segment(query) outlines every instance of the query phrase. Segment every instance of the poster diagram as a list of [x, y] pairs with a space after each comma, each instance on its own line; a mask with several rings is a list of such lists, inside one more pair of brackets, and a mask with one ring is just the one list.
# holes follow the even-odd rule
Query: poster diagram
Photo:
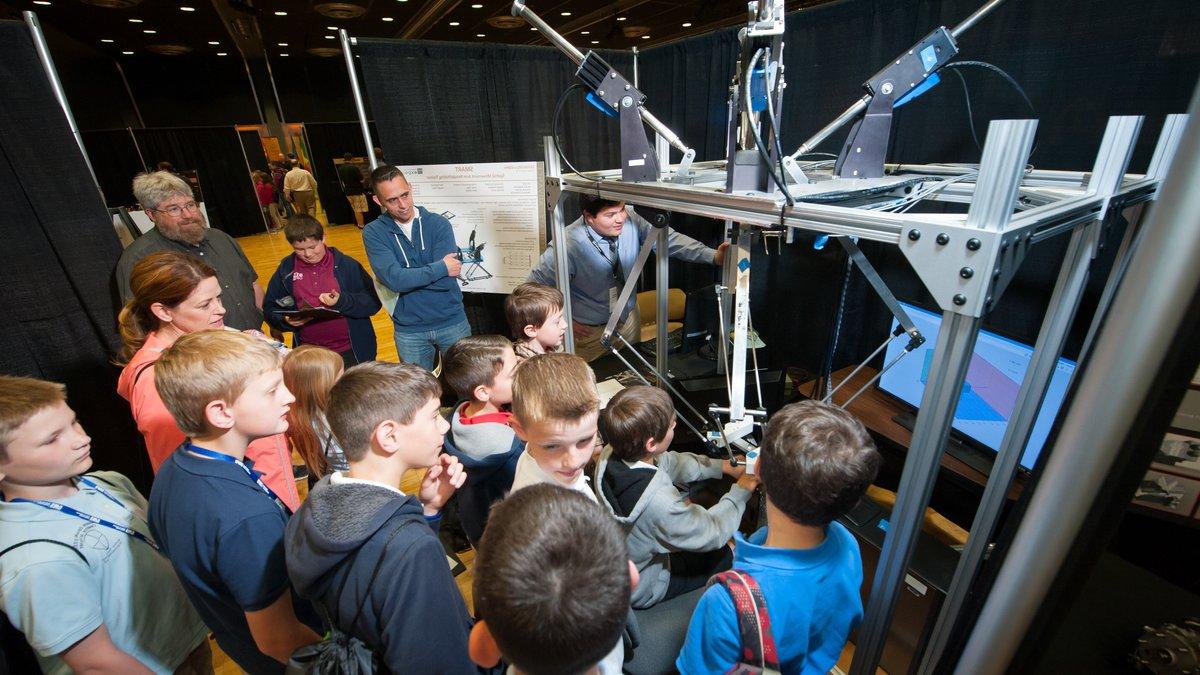
[[546, 246], [542, 167], [537, 161], [511, 163], [497, 163], [399, 166], [411, 183], [415, 203], [432, 213], [441, 214], [451, 222], [463, 264], [459, 282], [464, 292], [510, 293], [514, 287], [522, 283]]

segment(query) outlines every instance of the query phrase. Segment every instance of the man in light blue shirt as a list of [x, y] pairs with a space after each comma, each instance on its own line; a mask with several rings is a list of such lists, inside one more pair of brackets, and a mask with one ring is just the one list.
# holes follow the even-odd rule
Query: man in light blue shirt
[[[584, 201], [582, 217], [565, 227], [576, 354], [588, 361], [594, 360], [607, 351], [600, 343], [602, 332], [613, 311], [620, 310], [623, 317], [616, 330], [631, 344], [639, 341], [640, 323], [635, 296], [631, 296], [623, 308], [615, 308], [620, 293], [637, 257], [638, 251], [647, 237], [656, 236], [653, 226], [622, 202], [593, 197]], [[689, 237], [668, 228], [669, 255], [686, 261], [722, 265], [728, 242], [714, 250]], [[554, 252], [556, 242], [552, 241], [530, 274], [527, 280], [553, 286], [557, 285]], [[625, 227], [629, 221], [637, 227]]]

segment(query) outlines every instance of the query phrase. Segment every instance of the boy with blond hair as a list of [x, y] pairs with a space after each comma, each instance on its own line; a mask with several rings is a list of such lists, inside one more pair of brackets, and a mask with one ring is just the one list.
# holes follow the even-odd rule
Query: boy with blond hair
[[150, 524], [153, 534], [173, 564], [193, 605], [213, 632], [220, 647], [247, 673], [281, 673], [293, 650], [318, 641], [320, 623], [308, 603], [293, 597], [284, 562], [283, 538], [290, 511], [245, 458], [246, 447], [252, 440], [286, 431], [286, 415], [294, 398], [282, 383], [281, 356], [269, 343], [249, 335], [230, 331], [203, 331], [181, 336], [156, 363], [156, 385], [161, 398], [187, 439], [160, 467], [150, 497]]
[[626, 553], [623, 531], [603, 508], [574, 491], [543, 483], [519, 490], [496, 506], [476, 559], [473, 597], [479, 620], [472, 629], [471, 657], [480, 666], [494, 666], [502, 657], [520, 675], [572, 675], [593, 672], [603, 657], [619, 644], [629, 605], [630, 589], [637, 584], [637, 573]]
[[[733, 551], [727, 546], [740, 521], [758, 479], [723, 461], [690, 453], [669, 451], [675, 428], [675, 412], [668, 394], [660, 389], [643, 385], [626, 388], [612, 398], [601, 416], [600, 429], [608, 444], [602, 451], [595, 470], [595, 483], [604, 503], [627, 529], [630, 557], [640, 573], [641, 581], [632, 598], [634, 608], [642, 609], [703, 587], [714, 573], [730, 568]], [[737, 483], [710, 509], [689, 502], [676, 486], [724, 476], [736, 477]]]
[[212, 673], [206, 628], [189, 604], [169, 561], [162, 556], [146, 522], [146, 502], [126, 477], [114, 472], [91, 471], [90, 440], [68, 405], [63, 385], [29, 378], [0, 375], [0, 607], [33, 648], [42, 671], [52, 675], [74, 672], [149, 673]]
[[[877, 473], [881, 459], [863, 425], [849, 413], [837, 407], [809, 400], [785, 406], [768, 421], [757, 466], [766, 499], [768, 525], [746, 539], [738, 534], [733, 567], [742, 578], [750, 578], [761, 590], [767, 615], [781, 673], [824, 674], [834, 666], [848, 638], [863, 616], [861, 600], [862, 566], [858, 545], [853, 535], [836, 520], [861, 498]], [[743, 645], [731, 592], [715, 583], [702, 597], [691, 619], [687, 639], [675, 665], [683, 675], [727, 672], [744, 657], [743, 647], [764, 653], [763, 645]]]
[[468, 477], [457, 495], [460, 521], [471, 544], [475, 547], [482, 536], [491, 505], [503, 497], [511, 488], [517, 463], [524, 445], [511, 428], [512, 413], [504, 410], [512, 401], [512, 385], [517, 362], [512, 343], [497, 334], [465, 337], [448, 349], [443, 359], [443, 377], [462, 400], [447, 415], [451, 427], [445, 436], [445, 450], [462, 463]]
[[505, 312], [514, 340], [513, 344], [516, 355], [522, 361], [542, 353], [554, 352], [561, 348], [567, 327], [564, 315], [564, 299], [562, 293], [555, 287], [533, 282], [527, 282], [517, 286], [505, 300]]
[[530, 358], [517, 369], [513, 384], [513, 427], [519, 437], [526, 442], [526, 450], [519, 458], [512, 487], [513, 491], [535, 483], [554, 483], [582, 492], [595, 500], [584, 469], [595, 453], [599, 407], [599, 397], [593, 371], [583, 359], [570, 353], [549, 353]]
[[[371, 648], [381, 664], [391, 673], [475, 673], [466, 648], [472, 621], [449, 569], [443, 548], [434, 531], [441, 517], [440, 509], [466, 478], [459, 461], [440, 452], [448, 423], [439, 413], [440, 385], [429, 372], [413, 364], [371, 362], [350, 368], [331, 390], [327, 418], [345, 453], [350, 470], [327, 475], [313, 489], [287, 530], [287, 567], [299, 593], [320, 605], [339, 631], [358, 638]], [[405, 495], [398, 486], [405, 471], [428, 468], [416, 495]]]

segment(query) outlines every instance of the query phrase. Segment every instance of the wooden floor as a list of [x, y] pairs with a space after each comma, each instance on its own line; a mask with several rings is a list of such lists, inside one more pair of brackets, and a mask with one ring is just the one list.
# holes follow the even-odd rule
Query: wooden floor
[[[270, 234], [266, 233], [241, 237], [237, 239], [257, 273], [264, 288], [283, 258], [293, 252], [282, 232]], [[369, 264], [364, 250], [360, 231], [352, 225], [326, 227], [326, 243], [359, 261], [370, 271]], [[378, 361], [398, 361], [397, 354], [393, 338], [391, 319], [382, 310], [372, 320], [378, 342]], [[475, 553], [472, 549], [457, 553], [467, 570], [457, 576], [455, 580], [464, 597], [469, 610], [474, 611], [471, 591]], [[214, 669], [217, 675], [239, 675], [243, 671], [210, 640], [214, 656]], [[407, 472], [401, 483], [400, 489], [407, 494], [417, 493], [424, 470]], [[318, 219], [325, 221], [323, 214], [318, 214]]]

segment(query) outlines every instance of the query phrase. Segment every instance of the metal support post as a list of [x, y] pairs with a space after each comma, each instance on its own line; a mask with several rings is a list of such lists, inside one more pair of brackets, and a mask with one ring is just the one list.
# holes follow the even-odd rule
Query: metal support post
[[[1105, 213], [1101, 211], [1099, 220], [1077, 228], [1073, 233], [1034, 348], [1033, 355], [1017, 395], [1015, 409], [1010, 417], [965, 547], [922, 660], [921, 672], [931, 672], [941, 657], [986, 552], [1006, 499], [1008, 488], [1031, 435], [1086, 285], [1091, 261], [1098, 248], [1100, 229]], [[1142, 117], [1112, 117], [1109, 121], [1093, 170], [1089, 189], [1110, 197], [1116, 190], [1128, 165], [1142, 121]]]
[[351, 48], [351, 39], [345, 29], [338, 29], [338, 35], [347, 69], [354, 101], [370, 167], [373, 172], [379, 164], [373, 150], [374, 144], [371, 138], [369, 129], [368, 118], [356, 71], [353, 54]]
[[[1115, 295], [1109, 315], [1073, 394], [1073, 399], [1058, 433], [1054, 453], [1049, 457], [1012, 544], [956, 666], [956, 674], [984, 675], [1007, 672], [1013, 655], [1026, 634], [1094, 502], [1097, 490], [1108, 478], [1155, 380], [1146, 374], [1159, 372], [1200, 287], [1200, 237], [1195, 236], [1195, 216], [1200, 206], [1200, 129], [1194, 114], [1200, 110], [1200, 88], [1193, 95], [1190, 107], [1193, 116], [1185, 131], [1156, 206]], [[1131, 342], [1127, 336], [1137, 334], [1138, 340]]]
[[731, 367], [730, 422], [741, 420], [745, 415], [745, 400], [747, 337], [749, 306], [751, 235], [751, 228], [739, 227], [735, 254], [736, 264], [736, 280], [734, 306], [732, 314], [733, 332], [733, 357]]
[[[656, 350], [656, 368], [659, 374], [660, 382], [667, 377], [667, 370], [669, 346], [668, 316], [669, 310], [669, 246], [668, 227], [657, 229], [656, 260], [656, 309], [657, 313]], [[665, 172], [669, 166], [670, 143], [661, 134], [657, 134], [655, 146], [660, 170]], [[636, 65], [637, 51], [635, 46], [634, 55]]]
[[75, 121], [39, 22], [36, 14], [31, 11], [23, 11], [22, 15], [29, 29], [37, 56], [42, 65], [56, 100], [62, 109], [70, 130], [75, 139], [93, 182], [104, 203], [105, 199], [81, 136], [80, 131]]
[[566, 228], [561, 187], [562, 168], [553, 135], [545, 135], [543, 139], [546, 189], [545, 194], [547, 214], [552, 228], [557, 286], [563, 296], [563, 317], [567, 327], [564, 337], [564, 350], [569, 353], [574, 353], [574, 328], [567, 250]]
[[[981, 323], [982, 305], [943, 298], [937, 298], [943, 310], [943, 319], [933, 357], [932, 367], [922, 398], [909, 451], [901, 477], [896, 502], [861, 626], [850, 675], [873, 675], [882, 654], [893, 612], [900, 593], [934, 483]], [[1037, 122], [1030, 120], [1008, 120], [991, 122], [980, 165], [976, 192], [967, 214], [966, 227], [991, 232], [1002, 232], [1013, 215], [1020, 181], [1032, 144]], [[957, 270], [951, 268], [942, 272], [957, 275]], [[990, 274], [990, 265], [982, 271]]]

